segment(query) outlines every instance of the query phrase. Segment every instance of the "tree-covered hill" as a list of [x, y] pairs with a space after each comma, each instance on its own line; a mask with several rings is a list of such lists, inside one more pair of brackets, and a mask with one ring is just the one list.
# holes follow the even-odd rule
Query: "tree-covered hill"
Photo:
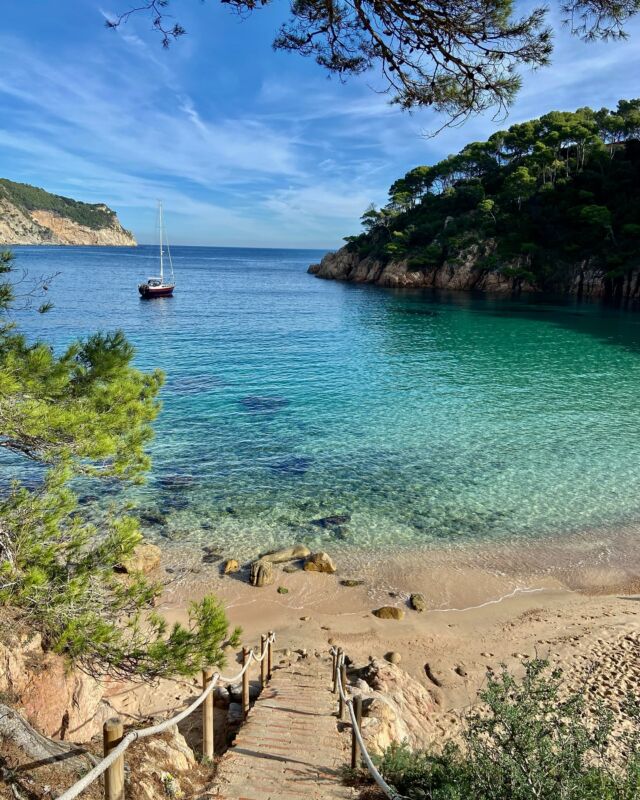
[[115, 213], [103, 204], [90, 204], [47, 192], [43, 189], [27, 184], [14, 182], [0, 177], [0, 195], [4, 195], [14, 204], [29, 211], [40, 210], [49, 211], [84, 226], [94, 229], [106, 228], [112, 225], [116, 217]]
[[[391, 186], [389, 203], [383, 209], [369, 208], [362, 217], [364, 233], [346, 238], [349, 258], [388, 265], [402, 261], [407, 271], [430, 274], [446, 265], [449, 270], [471, 263], [475, 272], [489, 271], [537, 289], [562, 288], [577, 270], [599, 270], [606, 285], [603, 294], [620, 294], [631, 272], [640, 266], [640, 100], [621, 100], [616, 110], [581, 108], [574, 112], [554, 112], [494, 134], [485, 142], [470, 143], [461, 152], [433, 165], [416, 167]], [[325, 273], [325, 277], [349, 277]]]

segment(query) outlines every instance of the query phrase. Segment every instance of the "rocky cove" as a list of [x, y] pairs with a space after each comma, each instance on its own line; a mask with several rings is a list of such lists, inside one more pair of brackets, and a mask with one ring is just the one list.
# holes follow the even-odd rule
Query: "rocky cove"
[[[503, 267], [489, 268], [480, 265], [486, 254], [477, 246], [470, 247], [454, 261], [445, 261], [441, 266], [417, 268], [407, 259], [383, 260], [373, 257], [361, 257], [357, 252], [347, 246], [326, 254], [320, 262], [309, 266], [308, 273], [324, 279], [358, 283], [374, 284], [390, 288], [423, 288], [508, 294], [534, 292], [544, 290], [590, 298], [637, 300], [640, 296], [640, 269], [630, 268], [624, 275], [614, 278], [610, 277], [605, 270], [582, 263], [570, 266], [549, 286], [541, 287], [521, 276], [510, 274], [510, 270]], [[521, 268], [520, 264], [512, 266]]]

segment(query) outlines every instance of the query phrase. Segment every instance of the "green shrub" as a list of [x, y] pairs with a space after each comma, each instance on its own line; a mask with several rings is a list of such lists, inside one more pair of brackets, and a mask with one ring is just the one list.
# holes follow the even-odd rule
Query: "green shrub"
[[637, 701], [629, 700], [624, 710], [626, 725], [617, 725], [613, 713], [598, 704], [588, 709], [581, 692], [564, 692], [560, 670], [550, 670], [546, 661], [534, 660], [525, 663], [525, 676], [519, 681], [504, 668], [498, 676], [489, 675], [486, 688], [480, 694], [481, 705], [465, 717], [462, 745], [447, 744], [442, 753], [411, 752], [406, 744], [393, 744], [377, 761], [384, 778], [401, 794], [413, 800], [637, 800], [640, 795], [640, 713]]

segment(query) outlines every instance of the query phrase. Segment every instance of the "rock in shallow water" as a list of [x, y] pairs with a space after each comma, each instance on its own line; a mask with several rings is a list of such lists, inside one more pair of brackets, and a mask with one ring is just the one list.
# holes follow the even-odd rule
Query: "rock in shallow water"
[[252, 563], [251, 567], [250, 580], [252, 586], [260, 587], [273, 584], [274, 578], [273, 566], [271, 562], [260, 559]]
[[228, 574], [237, 573], [240, 569], [239, 562], [235, 559], [228, 559], [225, 563], [223, 569], [223, 574]]
[[131, 573], [140, 572], [144, 574], [151, 572], [159, 566], [161, 561], [161, 551], [159, 547], [151, 543], [143, 542], [136, 546], [133, 553], [117, 570], [121, 572]]
[[302, 544], [296, 544], [291, 547], [268, 552], [260, 556], [261, 559], [273, 563], [282, 563], [299, 559], [306, 558], [311, 555], [310, 549], [306, 546]]
[[269, 465], [269, 468], [273, 473], [284, 476], [300, 476], [305, 474], [312, 465], [313, 461], [312, 457], [300, 456], [292, 456], [281, 461]]
[[320, 552], [310, 555], [304, 565], [304, 571], [313, 571], [331, 574], [335, 573], [336, 569], [330, 556], [325, 552]]
[[345, 525], [351, 521], [351, 515], [347, 513], [348, 514], [340, 514], [332, 515], [313, 520], [312, 519], [312, 524], [316, 525], [323, 528], [328, 528]]
[[423, 595], [419, 593], [413, 593], [410, 597], [410, 604], [411, 608], [419, 612], [422, 612], [426, 610], [426, 602]]

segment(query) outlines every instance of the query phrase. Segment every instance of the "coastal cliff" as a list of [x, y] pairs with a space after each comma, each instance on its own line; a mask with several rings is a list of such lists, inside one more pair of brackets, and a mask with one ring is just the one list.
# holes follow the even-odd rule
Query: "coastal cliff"
[[[408, 258], [390, 261], [368, 256], [363, 258], [347, 246], [325, 255], [321, 262], [310, 266], [307, 273], [325, 279], [357, 283], [368, 283], [390, 288], [425, 288], [460, 291], [477, 291], [508, 294], [539, 291], [541, 287], [526, 279], [515, 269], [488, 269], [482, 266], [483, 256], [478, 248], [469, 248], [464, 258], [434, 266], [416, 269]], [[582, 263], [566, 269], [553, 285], [547, 285], [544, 289], [585, 297], [618, 297], [628, 299], [640, 299], [640, 269], [631, 269], [615, 280], [606, 271]]]
[[123, 228], [114, 212], [104, 204], [89, 204], [49, 193], [42, 189], [28, 185], [0, 179], [0, 245], [79, 245], [136, 246], [136, 241], [132, 234]]

